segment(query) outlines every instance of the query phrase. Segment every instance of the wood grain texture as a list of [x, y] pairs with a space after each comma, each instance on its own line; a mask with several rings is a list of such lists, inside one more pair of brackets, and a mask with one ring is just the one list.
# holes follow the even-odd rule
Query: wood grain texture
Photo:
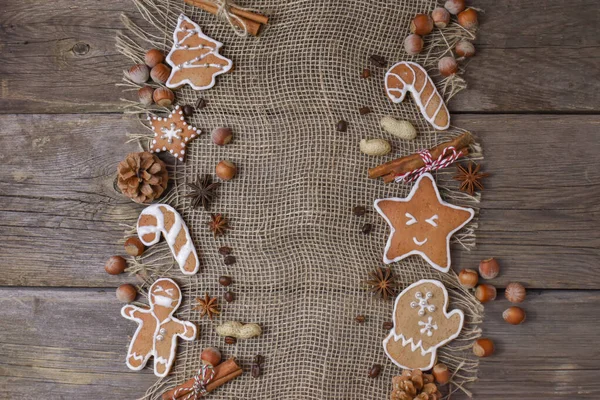
[[[600, 88], [600, 71], [596, 66], [600, 51], [600, 20], [597, 4], [592, 1], [546, 1], [543, 7], [536, 1], [507, 1], [479, 0], [476, 5], [486, 11], [481, 16], [482, 25], [476, 44], [478, 55], [470, 60], [465, 77], [470, 88], [453, 99], [449, 105], [451, 112], [592, 112], [600, 110], [596, 95]], [[0, 58], [0, 113], [45, 113], [120, 112], [120, 97], [132, 97], [114, 85], [121, 80], [121, 71], [129, 66], [128, 61], [115, 50], [115, 35], [122, 28], [119, 18], [122, 12], [144, 27], [132, 2], [113, 0], [99, 2], [84, 0], [75, 3], [65, 0], [45, 2], [5, 0], [0, 15]]]
[[[3, 158], [3, 176], [0, 182], [0, 234], [5, 238], [0, 244], [1, 285], [18, 286], [58, 286], [113, 287], [123, 282], [106, 274], [102, 267], [107, 257], [123, 252], [119, 242], [124, 230], [120, 223], [133, 225], [141, 208], [114, 192], [113, 183], [116, 166], [127, 150], [137, 150], [134, 144], [124, 145], [124, 132], [141, 132], [136, 118], [117, 115], [0, 115], [0, 149], [11, 146], [16, 151], [0, 152]], [[477, 266], [480, 259], [494, 256], [502, 260], [503, 272], [494, 283], [502, 286], [516, 278], [531, 288], [600, 288], [600, 270], [594, 267], [600, 258], [600, 235], [596, 227], [600, 222], [597, 199], [600, 195], [600, 142], [595, 138], [600, 124], [599, 116], [474, 116], [462, 115], [455, 119], [457, 124], [479, 134], [486, 153], [484, 168], [493, 175], [485, 181], [477, 249], [471, 252], [455, 251], [453, 265], [458, 269]]]
[[[53, 399], [69, 398], [85, 390], [86, 397], [96, 399], [138, 398], [156, 379], [149, 368], [139, 372], [128, 371], [124, 363], [128, 338], [134, 331], [135, 326], [120, 316], [121, 304], [117, 302], [113, 290], [71, 289], [19, 289], [1, 288], [0, 293], [0, 381], [0, 397], [6, 399], [39, 398], [40, 392]], [[600, 291], [530, 291], [523, 306], [527, 312], [527, 321], [519, 326], [508, 325], [502, 320], [501, 313], [509, 305], [506, 300], [500, 299], [486, 306], [485, 334], [496, 342], [497, 354], [480, 362], [480, 381], [472, 387], [476, 399], [503, 400], [508, 398], [531, 399], [597, 399], [600, 395], [600, 383], [594, 378], [600, 373], [599, 352], [580, 344], [596, 342], [596, 321], [600, 318]], [[389, 361], [381, 360], [385, 368], [393, 368]], [[74, 341], [72, 335], [77, 331], [79, 339]], [[466, 399], [465, 395], [456, 395], [455, 399]]]

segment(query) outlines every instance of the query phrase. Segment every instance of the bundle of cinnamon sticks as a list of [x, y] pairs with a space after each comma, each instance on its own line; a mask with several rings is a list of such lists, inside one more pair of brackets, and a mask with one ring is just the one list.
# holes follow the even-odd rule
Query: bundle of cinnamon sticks
[[[226, 383], [241, 375], [243, 371], [234, 358], [231, 358], [226, 361], [214, 367], [214, 377], [205, 387], [207, 392], [211, 392]], [[195, 399], [193, 386], [196, 379], [192, 378], [191, 379], [180, 385], [166, 392], [162, 396], [162, 400], [174, 400]]]
[[[228, 12], [238, 18], [231, 18], [231, 22], [241, 29], [245, 28], [248, 33], [254, 36], [257, 36], [262, 25], [268, 23], [268, 17], [245, 10], [233, 6], [228, 7]], [[208, 0], [183, 0], [187, 3], [200, 8], [214, 15], [218, 15], [219, 6], [215, 2]]]
[[[388, 183], [393, 182], [396, 176], [415, 170], [424, 166], [425, 164], [419, 153], [416, 153], [411, 155], [402, 157], [369, 169], [368, 174], [369, 178], [376, 178], [383, 177], [383, 182]], [[450, 141], [442, 143], [428, 150], [434, 160], [440, 156], [447, 147], [454, 147], [455, 151], [460, 152], [461, 157], [469, 154], [469, 146], [472, 140], [472, 135], [468, 131]]]

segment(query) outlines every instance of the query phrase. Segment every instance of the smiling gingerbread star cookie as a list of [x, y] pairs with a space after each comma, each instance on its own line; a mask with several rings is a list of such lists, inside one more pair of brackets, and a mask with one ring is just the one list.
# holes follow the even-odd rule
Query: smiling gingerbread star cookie
[[474, 216], [473, 209], [460, 207], [444, 202], [441, 198], [434, 180], [431, 174], [425, 173], [416, 182], [408, 197], [404, 198], [377, 199], [373, 205], [391, 227], [391, 232], [385, 248], [384, 261], [387, 264], [401, 260], [412, 255], [421, 255], [433, 268], [446, 273], [450, 268], [451, 262], [449, 241], [452, 235], [466, 225]]

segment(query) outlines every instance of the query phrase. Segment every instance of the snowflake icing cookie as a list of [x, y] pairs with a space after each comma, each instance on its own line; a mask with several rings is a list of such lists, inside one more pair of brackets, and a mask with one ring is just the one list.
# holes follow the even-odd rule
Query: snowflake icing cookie
[[448, 300], [448, 292], [442, 283], [436, 280], [421, 280], [407, 287], [396, 299], [393, 314], [394, 327], [383, 342], [384, 351], [393, 362], [401, 368], [427, 370], [433, 367], [436, 359], [437, 348], [447, 343], [458, 336], [463, 327], [464, 319], [464, 313], [457, 309], [447, 312]]
[[187, 123], [184, 118], [182, 108], [178, 105], [166, 118], [153, 116], [148, 116], [148, 120], [154, 133], [154, 136], [150, 145], [149, 150], [152, 154], [163, 151], [167, 151], [172, 155], [179, 159], [179, 161], [184, 161], [186, 154], [186, 147], [189, 141], [197, 137], [201, 132], [199, 129]]
[[172, 67], [171, 73], [166, 83], [167, 87], [174, 89], [188, 83], [195, 90], [206, 90], [214, 86], [216, 76], [227, 72], [232, 68], [232, 62], [218, 53], [223, 44], [203, 34], [199, 26], [183, 14], [181, 14], [173, 34], [173, 46], [166, 58], [167, 63]]
[[139, 371], [144, 367], [151, 356], [154, 356], [154, 374], [160, 377], [164, 377], [169, 373], [175, 358], [177, 343], [177, 336], [189, 341], [195, 339], [197, 335], [197, 327], [189, 321], [182, 321], [172, 316], [181, 303], [181, 291], [177, 284], [170, 279], [163, 278], [154, 282], [150, 288], [148, 293], [149, 308], [144, 308], [131, 305], [124, 306], [121, 311], [123, 317], [135, 321], [139, 324], [129, 346], [126, 363], [131, 370]]
[[374, 207], [390, 226], [391, 232], [384, 251], [384, 262], [388, 264], [401, 260], [412, 255], [421, 255], [433, 268], [446, 273], [450, 268], [451, 263], [450, 250], [450, 239], [452, 235], [466, 225], [474, 216], [473, 209], [460, 207], [444, 202], [441, 198], [434, 180], [431, 174], [425, 173], [416, 182], [407, 198], [395, 198], [379, 199], [375, 201]]

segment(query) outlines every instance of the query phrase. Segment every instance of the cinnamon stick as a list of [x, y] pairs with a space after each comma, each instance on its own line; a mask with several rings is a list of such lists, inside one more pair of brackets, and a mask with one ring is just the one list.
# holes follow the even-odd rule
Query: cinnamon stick
[[[232, 23], [238, 27], [242, 28], [246, 27], [248, 33], [254, 36], [257, 36], [261, 27], [261, 24], [252, 20], [246, 18], [242, 16], [238, 15], [238, 16], [243, 22], [243, 24], [236, 19], [232, 19]], [[187, 3], [193, 5], [202, 9], [216, 16], [218, 12], [218, 7], [212, 3], [201, 0], [183, 0]], [[231, 8], [232, 13], [236, 15]]]
[[[401, 170], [399, 168], [398, 172], [394, 171], [391, 172], [383, 177], [383, 182], [386, 183], [390, 183], [394, 181], [396, 177], [397, 176], [402, 174], [424, 166], [424, 164], [421, 159], [421, 163], [415, 168], [411, 169], [407, 171]], [[468, 155], [469, 153], [469, 148], [465, 147], [458, 152], [461, 154], [460, 157], [464, 157]]]
[[[424, 165], [423, 161], [418, 153], [416, 153], [411, 155], [399, 158], [375, 167], [368, 170], [368, 174], [369, 178], [378, 178], [392, 173], [399, 174], [405, 173], [421, 167]], [[470, 132], [465, 132], [465, 133], [457, 137], [450, 141], [442, 143], [434, 147], [429, 150], [434, 159], [439, 157], [444, 149], [451, 146], [458, 150], [468, 147], [472, 139]]]
[[[261, 24], [267, 24], [269, 19], [263, 15], [254, 13], [250, 11], [244, 10], [234, 6], [230, 6], [230, 12], [236, 15]], [[214, 5], [214, 3], [208, 0], [195, 0], [198, 2], [203, 3], [209, 5]]]
[[[219, 387], [241, 375], [243, 371], [234, 358], [231, 358], [226, 361], [214, 367], [215, 374], [213, 379], [206, 387], [206, 391], [211, 392]], [[181, 399], [193, 392], [194, 378], [193, 378], [180, 385], [166, 392], [162, 396], [162, 400], [166, 400]], [[174, 396], [176, 391], [178, 396], [174, 397]]]

